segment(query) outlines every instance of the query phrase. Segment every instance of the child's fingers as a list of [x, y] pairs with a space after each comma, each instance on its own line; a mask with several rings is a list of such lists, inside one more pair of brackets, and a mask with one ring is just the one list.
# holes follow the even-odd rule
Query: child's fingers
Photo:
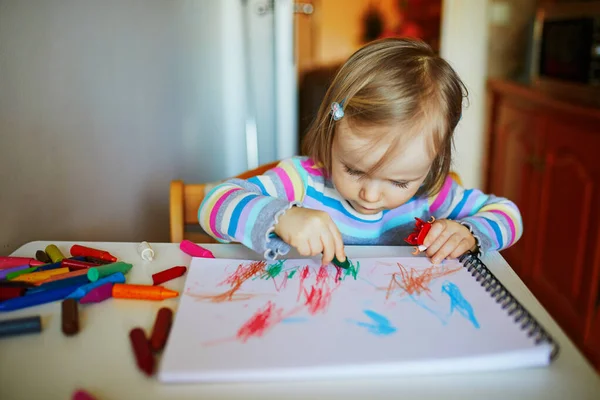
[[433, 255], [432, 260], [434, 264], [439, 264], [445, 259], [458, 247], [462, 240], [461, 236], [455, 234], [450, 236], [437, 252]]
[[338, 229], [335, 225], [332, 226], [330, 225], [329, 229], [331, 233], [331, 236], [334, 242], [335, 256], [339, 261], [344, 262], [346, 258], [343, 241], [341, 234]]
[[424, 240], [424, 245], [429, 248], [434, 246], [435, 242], [440, 236], [444, 231], [446, 226], [443, 220], [438, 220], [433, 223], [428, 233]]
[[450, 258], [458, 258], [472, 248], [474, 243], [472, 245], [472, 242], [466, 238], [463, 238], [459, 244], [450, 255]]
[[335, 246], [333, 237], [327, 232], [321, 235], [321, 240], [323, 248], [323, 252], [322, 263], [321, 265], [328, 265], [333, 259], [335, 251]]
[[[426, 238], [424, 243], [427, 247], [426, 254], [431, 258], [435, 256], [439, 251], [442, 247], [452, 235], [452, 232], [448, 229], [444, 229], [444, 225], [440, 225], [436, 226], [434, 225], [431, 229]], [[435, 235], [433, 236], [430, 239], [430, 235]]]
[[323, 252], [324, 248], [323, 245], [321, 241], [320, 235], [319, 235], [315, 237], [314, 236], [309, 239], [309, 244], [311, 252], [310, 251], [310, 256], [315, 256], [319, 255]]
[[303, 256], [310, 256], [311, 254], [311, 249], [308, 241], [302, 241], [298, 243], [295, 246], [299, 254]]

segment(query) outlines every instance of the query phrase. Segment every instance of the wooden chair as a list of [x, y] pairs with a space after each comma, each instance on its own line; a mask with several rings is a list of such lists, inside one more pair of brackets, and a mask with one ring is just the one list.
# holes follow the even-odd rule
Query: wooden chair
[[[185, 239], [187, 239], [195, 243], [216, 243], [216, 240], [202, 231], [199, 225], [198, 216], [198, 209], [206, 194], [209, 191], [220, 182], [207, 183], [203, 184], [185, 184], [180, 180], [173, 180], [170, 185], [170, 239], [172, 243], [178, 243]], [[235, 177], [242, 179], [247, 179], [254, 176], [260, 175], [277, 165], [279, 161], [274, 162], [262, 165], [255, 169], [247, 171]], [[458, 183], [462, 185], [460, 177], [454, 172], [450, 172], [450, 176]]]
[[[207, 183], [203, 184], [186, 184], [181, 180], [173, 180], [170, 185], [170, 240], [174, 243], [178, 243], [185, 239], [189, 240], [196, 243], [216, 243], [216, 240], [202, 231], [199, 225], [198, 216], [198, 209], [206, 194], [209, 191], [220, 182]], [[235, 177], [242, 179], [247, 179], [254, 176], [263, 174], [268, 170], [275, 167], [280, 161], [278, 161], [262, 165], [255, 169], [243, 172]]]

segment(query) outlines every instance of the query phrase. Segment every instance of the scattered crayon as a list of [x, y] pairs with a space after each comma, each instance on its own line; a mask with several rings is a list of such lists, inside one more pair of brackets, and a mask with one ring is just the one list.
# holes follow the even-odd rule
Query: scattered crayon
[[69, 268], [56, 268], [48, 270], [44, 271], [34, 272], [20, 275], [12, 280], [31, 282], [36, 283], [43, 281], [49, 278], [58, 275], [63, 275], [69, 273]]
[[35, 258], [39, 261], [49, 264], [49, 263], [53, 263], [51, 259], [46, 252], [42, 250], [38, 250], [37, 252], [36, 250]]
[[79, 389], [73, 393], [72, 400], [96, 400], [94, 397], [87, 392], [81, 389]]
[[187, 268], [184, 266], [176, 266], [152, 275], [153, 285], [157, 285], [179, 277], [185, 274]]
[[66, 259], [62, 261], [62, 266], [69, 268], [71, 272], [72, 271], [84, 269], [88, 269], [91, 267], [98, 266], [99, 264], [81, 260], [70, 259]]
[[131, 330], [129, 335], [135, 359], [138, 366], [146, 375], [151, 376], [154, 371], [154, 358], [150, 348], [150, 345], [146, 337], [144, 331], [138, 327]]
[[132, 268], [132, 264], [130, 264], [123, 262], [115, 262], [115, 263], [103, 265], [103, 266], [92, 267], [87, 270], [88, 279], [93, 282], [101, 278], [112, 274], [116, 272], [120, 272], [125, 274]]
[[101, 302], [112, 297], [112, 288], [115, 283], [109, 282], [92, 289], [78, 301], [82, 304], [92, 303], [96, 303]]
[[41, 281], [35, 282], [36, 285], [42, 285], [47, 283], [65, 279], [69, 279], [75, 277], [85, 275], [87, 275], [87, 270], [77, 270], [79, 271], [74, 271], [56, 275], [51, 276], [46, 279]]
[[210, 258], [215, 258], [212, 252], [188, 240], [183, 240], [180, 244], [180, 249], [185, 253], [193, 257]]
[[51, 281], [46, 282], [27, 289], [26, 295], [31, 295], [31, 294], [43, 291], [57, 289], [63, 287], [72, 286], [76, 286], [80, 287], [89, 283], [89, 281], [86, 275], [81, 275], [68, 278]]
[[106, 251], [95, 249], [84, 246], [78, 245], [73, 245], [70, 250], [71, 255], [76, 256], [87, 256], [97, 258], [104, 260], [109, 261], [113, 263], [117, 261], [117, 258], [112, 255]]
[[41, 332], [41, 318], [38, 314], [38, 316], [23, 317], [9, 320], [0, 321], [0, 337], [4, 337], [24, 334], [31, 333], [37, 333]]
[[112, 296], [115, 298], [148, 300], [161, 300], [176, 297], [180, 294], [176, 291], [157, 286], [144, 285], [124, 284], [114, 284], [112, 292]]
[[0, 301], [2, 301], [22, 296], [25, 294], [26, 288], [22, 287], [0, 287]]
[[168, 337], [172, 323], [173, 312], [170, 308], [163, 307], [158, 311], [153, 328], [150, 340], [150, 345], [151, 349], [155, 352], [161, 351], [164, 347]]
[[13, 280], [18, 277], [22, 275], [32, 273], [36, 271], [37, 271], [38, 267], [34, 266], [35, 267], [31, 267], [24, 269], [8, 273], [5, 278], [5, 279], [9, 280]]
[[44, 291], [32, 294], [14, 298], [0, 302], [0, 312], [21, 309], [64, 299], [68, 295], [78, 288], [75, 286], [71, 286], [62, 288]]
[[33, 283], [21, 281], [5, 280], [1, 280], [0, 283], [0, 288], [13, 287], [20, 287], [25, 288], [36, 287]]
[[79, 331], [79, 319], [78, 304], [75, 299], [66, 299], [62, 301], [62, 330], [65, 335], [70, 336], [77, 334]]
[[99, 265], [104, 265], [113, 263], [113, 261], [109, 261], [100, 259], [98, 258], [87, 256], [85, 257], [85, 261]]
[[[29, 265], [21, 265], [23, 266], [18, 266], [4, 269], [0, 270], [0, 279], [7, 279], [8, 275], [14, 272], [22, 271], [22, 270], [31, 268]], [[37, 268], [35, 267], [34, 267], [33, 268]]]
[[4, 256], [0, 256], [0, 269], [10, 268], [12, 267], [19, 266], [27, 264], [31, 267], [42, 265], [45, 263], [29, 257], [20, 257]]
[[78, 288], [72, 293], [67, 296], [67, 298], [74, 298], [78, 300], [82, 298], [92, 290], [106, 283], [125, 283], [125, 277], [123, 273], [117, 272], [93, 282], [87, 284]]
[[52, 244], [49, 244], [45, 249], [45, 251], [48, 255], [54, 264], [55, 263], [61, 261], [65, 258], [65, 257], [61, 251], [60, 251], [56, 245]]

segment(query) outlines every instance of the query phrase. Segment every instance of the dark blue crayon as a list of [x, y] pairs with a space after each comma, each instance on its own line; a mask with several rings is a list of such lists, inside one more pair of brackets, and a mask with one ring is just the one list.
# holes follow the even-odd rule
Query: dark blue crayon
[[48, 290], [20, 297], [7, 300], [0, 302], [0, 312], [16, 310], [29, 307], [43, 304], [63, 299], [77, 289], [79, 286], [75, 285], [52, 290]]
[[31, 288], [27, 289], [25, 294], [29, 295], [43, 291], [56, 289], [69, 286], [76, 286], [80, 287], [90, 282], [86, 275], [82, 275], [50, 282]]
[[39, 333], [41, 330], [41, 319], [39, 315], [38, 316], [34, 316], [18, 318], [9, 320], [0, 321], [0, 337], [12, 336], [17, 335], [29, 333]]

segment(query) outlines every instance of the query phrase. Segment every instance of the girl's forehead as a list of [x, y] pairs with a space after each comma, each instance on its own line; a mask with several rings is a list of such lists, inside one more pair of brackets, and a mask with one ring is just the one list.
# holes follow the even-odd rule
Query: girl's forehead
[[415, 178], [428, 172], [434, 157], [430, 135], [422, 133], [408, 133], [399, 126], [375, 126], [367, 127], [351, 126], [345, 121], [338, 125], [335, 140], [341, 156], [344, 161], [351, 163], [353, 167], [359, 168], [363, 171], [369, 171], [385, 157], [385, 162], [378, 169], [376, 175], [388, 178], [397, 178], [408, 179]]

